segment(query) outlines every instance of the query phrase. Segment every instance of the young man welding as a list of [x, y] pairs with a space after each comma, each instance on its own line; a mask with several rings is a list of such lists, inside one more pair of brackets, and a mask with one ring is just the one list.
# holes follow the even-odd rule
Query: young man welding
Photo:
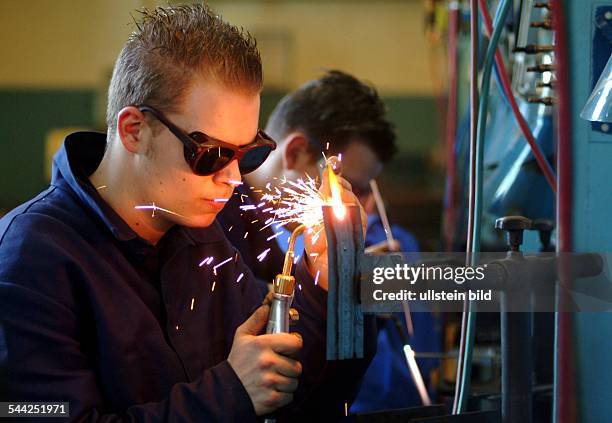
[[[242, 175], [259, 168], [276, 144], [257, 127], [262, 76], [259, 54], [251, 37], [223, 21], [205, 6], [191, 5], [146, 11], [117, 59], [109, 89], [106, 134], [80, 132], [68, 136], [54, 160], [54, 173], [50, 188], [0, 219], [0, 400], [69, 402], [70, 421], [252, 421], [291, 403], [298, 416], [318, 406], [308, 402], [309, 392], [326, 392], [326, 382], [343, 377], [324, 365], [324, 318], [326, 303], [326, 260], [299, 262], [295, 274], [304, 289], [296, 293], [295, 304], [302, 318], [295, 328], [304, 338], [290, 334], [259, 335], [265, 327], [269, 314], [250, 272], [214, 220]], [[326, 411], [330, 417], [341, 413], [342, 403]], [[355, 195], [344, 189], [344, 202], [356, 202]], [[342, 392], [328, 392], [328, 397], [342, 399]], [[320, 243], [311, 251], [326, 256]], [[322, 274], [316, 287], [311, 277]], [[303, 392], [293, 397], [299, 383]]]

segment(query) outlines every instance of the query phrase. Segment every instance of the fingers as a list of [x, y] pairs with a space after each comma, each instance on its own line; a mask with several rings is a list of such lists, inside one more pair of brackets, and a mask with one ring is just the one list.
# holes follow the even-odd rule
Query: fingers
[[265, 304], [257, 309], [242, 325], [237, 328], [236, 333], [236, 337], [247, 335], [258, 335], [263, 329], [267, 323], [270, 309], [269, 305]]
[[330, 156], [327, 160], [326, 164], [331, 166], [333, 170], [336, 175], [341, 175], [343, 169], [342, 168], [342, 162], [341, 162], [339, 157], [337, 156]]
[[343, 189], [343, 191], [348, 191], [352, 193], [352, 185], [345, 179], [341, 177], [337, 177], [338, 181], [342, 187]]
[[276, 390], [272, 390], [267, 396], [267, 398], [263, 402], [268, 409], [266, 414], [271, 412], [277, 409], [285, 406], [289, 404], [293, 401], [293, 394], [281, 392]]
[[303, 370], [301, 365], [294, 357], [302, 346], [302, 338], [293, 334], [283, 333], [258, 335], [267, 323], [270, 306], [262, 305], [237, 329], [232, 347], [227, 360], [245, 388], [253, 404], [255, 411], [258, 416], [267, 414], [290, 403], [293, 399], [293, 393], [298, 385], [298, 378]]
[[300, 362], [291, 358], [281, 355], [277, 355], [273, 365], [273, 369], [278, 373], [284, 376], [291, 378], [296, 378], [300, 376], [302, 372], [302, 366]]
[[[344, 201], [346, 194], [346, 198], [352, 203], [358, 203], [358, 201], [352, 192], [352, 185], [345, 179], [340, 176], [335, 176], [342, 188], [342, 196]], [[330, 185], [329, 178], [329, 168], [326, 167], [323, 172], [322, 177], [322, 182], [318, 191], [326, 197], [330, 197], [331, 195]], [[351, 195], [347, 195], [348, 192]]]
[[257, 365], [261, 371], [268, 372], [277, 373], [285, 377], [296, 378], [300, 376], [302, 371], [302, 366], [300, 362], [292, 358], [272, 352], [267, 352], [261, 354], [257, 360]]
[[342, 193], [342, 202], [346, 204], [360, 204], [358, 199], [352, 191], [352, 186], [347, 181], [341, 180], [346, 183], [346, 185], [341, 182], [342, 188], [343, 186]]
[[397, 240], [393, 239], [390, 245], [386, 239], [380, 242], [372, 245], [366, 248], [365, 251], [366, 254], [380, 253], [389, 252], [399, 252], [401, 249], [401, 245]]
[[380, 253], [387, 252], [388, 250], [388, 242], [385, 240], [382, 241], [377, 243], [369, 246], [370, 247], [365, 248], [365, 253], [368, 254]]
[[329, 171], [328, 167], [325, 167], [322, 174], [322, 181], [320, 186], [319, 187], [319, 191], [324, 197], [329, 198], [331, 195], [331, 193], [329, 185]]
[[284, 333], [278, 333], [274, 334], [266, 334], [258, 336], [258, 342], [263, 345], [270, 348], [275, 352], [286, 356], [295, 356], [302, 347], [303, 343], [301, 337], [294, 334]]
[[284, 376], [280, 374], [269, 373], [265, 376], [262, 382], [264, 388], [266, 388], [277, 391], [282, 393], [291, 394], [297, 389], [298, 385], [298, 379]]
[[262, 302], [262, 305], [271, 305], [274, 294], [271, 290], [270, 292], [268, 292], [266, 296]]
[[391, 243], [389, 246], [389, 251], [394, 252], [398, 252], [401, 250], [401, 246], [398, 240], [392, 239]]

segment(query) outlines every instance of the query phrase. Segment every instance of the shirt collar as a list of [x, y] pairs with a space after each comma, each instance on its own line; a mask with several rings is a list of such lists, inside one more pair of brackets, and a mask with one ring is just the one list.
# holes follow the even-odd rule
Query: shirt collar
[[[53, 159], [52, 184], [57, 186], [66, 185], [79, 197], [82, 202], [98, 216], [116, 238], [121, 241], [141, 240], [145, 242], [102, 198], [95, 187], [89, 182], [89, 177], [98, 167], [104, 155], [106, 144], [106, 134], [93, 132], [75, 132], [66, 137], [62, 146]], [[209, 228], [197, 229], [183, 227], [173, 228], [169, 235], [173, 238], [177, 237], [190, 244], [215, 242], [225, 238], [218, 223], [214, 222]]]
[[103, 157], [106, 146], [106, 135], [102, 133], [88, 132], [75, 132], [66, 137], [62, 146], [54, 157], [51, 184], [60, 186], [64, 183], [99, 217], [118, 240], [126, 241], [139, 237], [120, 216], [102, 199], [97, 190], [89, 181], [89, 177], [98, 167]]

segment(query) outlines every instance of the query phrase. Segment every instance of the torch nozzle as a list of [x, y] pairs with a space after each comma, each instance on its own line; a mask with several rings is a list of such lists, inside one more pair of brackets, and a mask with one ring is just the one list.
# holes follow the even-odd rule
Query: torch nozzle
[[303, 233], [306, 228], [303, 224], [301, 224], [293, 230], [289, 240], [289, 245], [285, 256], [283, 268], [282, 275], [287, 276], [291, 276], [292, 268], [293, 264], [294, 256], [295, 245], [297, 237]]

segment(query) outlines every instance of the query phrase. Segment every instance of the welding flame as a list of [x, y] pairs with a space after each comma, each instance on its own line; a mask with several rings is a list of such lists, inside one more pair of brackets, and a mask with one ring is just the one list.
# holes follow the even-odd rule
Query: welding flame
[[[323, 206], [333, 206], [335, 218], [342, 220], [346, 214], [346, 207], [342, 202], [342, 188], [333, 170], [333, 164], [328, 162], [327, 166], [329, 175], [329, 194], [320, 191], [318, 181], [306, 174], [304, 178], [300, 178], [294, 181], [284, 178], [272, 178], [278, 182], [267, 184], [264, 190], [260, 190], [262, 202], [258, 205], [244, 205], [239, 208], [244, 211], [257, 209], [267, 204], [272, 207], [261, 208], [262, 213], [269, 213], [273, 216], [265, 220], [264, 225], [261, 229], [274, 225], [276, 230], [283, 226], [290, 224], [304, 225], [311, 232], [314, 244], [324, 229], [323, 224]], [[278, 232], [267, 239], [269, 241], [278, 236], [282, 232]]]
[[329, 204], [333, 207], [334, 214], [339, 220], [343, 220], [346, 214], [346, 208], [342, 201], [342, 188], [335, 173], [334, 172], [331, 164], [328, 164], [328, 173], [331, 196], [328, 200]]

